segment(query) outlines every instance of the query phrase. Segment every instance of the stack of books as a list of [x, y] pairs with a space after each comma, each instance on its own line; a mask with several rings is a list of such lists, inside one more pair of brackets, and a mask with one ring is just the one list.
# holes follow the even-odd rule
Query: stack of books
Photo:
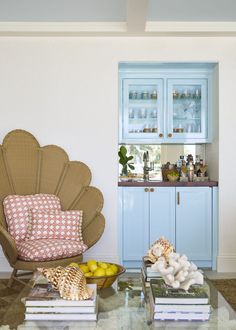
[[151, 262], [147, 261], [143, 258], [142, 261], [141, 273], [141, 277], [144, 287], [150, 287], [150, 280], [153, 279], [160, 278], [161, 276], [159, 272], [155, 271], [152, 270], [151, 267], [153, 264]]
[[164, 280], [160, 278], [161, 279], [150, 279], [150, 286], [151, 288], [150, 293], [150, 297], [151, 311], [153, 320], [199, 320], [204, 321], [209, 320], [210, 315], [211, 311], [211, 306], [204, 286], [191, 286], [187, 292], [181, 289], [173, 289], [169, 287], [165, 284]]
[[32, 289], [28, 297], [26, 297], [24, 301], [26, 309], [25, 314], [25, 321], [34, 320], [42, 321], [43, 320], [64, 321], [62, 320], [79, 321], [97, 321], [97, 288], [96, 284], [87, 284], [93, 291], [92, 297], [90, 299], [78, 301], [66, 300], [61, 298], [58, 291], [54, 290], [50, 283], [43, 284], [37, 283]]

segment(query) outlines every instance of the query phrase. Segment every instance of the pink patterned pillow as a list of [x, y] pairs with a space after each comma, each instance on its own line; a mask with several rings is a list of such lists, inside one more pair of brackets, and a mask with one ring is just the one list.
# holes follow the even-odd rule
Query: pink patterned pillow
[[46, 210], [57, 211], [55, 210], [61, 211], [61, 206], [59, 198], [57, 196], [50, 194], [36, 194], [34, 195], [10, 195], [5, 198], [3, 202], [5, 215], [8, 226], [8, 231], [10, 234], [17, 242], [24, 241], [26, 237], [27, 229], [29, 221], [29, 209], [32, 208], [39, 210]]
[[52, 239], [62, 239], [75, 241], [79, 241], [83, 244], [82, 233], [82, 211], [76, 210], [63, 211], [49, 212], [32, 209], [31, 210], [29, 225], [27, 235], [27, 240]]

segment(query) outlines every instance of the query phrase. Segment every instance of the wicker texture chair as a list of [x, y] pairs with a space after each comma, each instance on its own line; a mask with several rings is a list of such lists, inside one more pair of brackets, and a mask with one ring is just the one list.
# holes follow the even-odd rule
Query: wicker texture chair
[[9, 263], [13, 270], [9, 283], [10, 286], [15, 278], [20, 282], [18, 270], [33, 271], [39, 267], [53, 267], [67, 265], [72, 262], [82, 262], [82, 255], [50, 261], [38, 262], [24, 261], [19, 259], [15, 242], [7, 230], [7, 225], [3, 210], [3, 199], [8, 195], [16, 194], [25, 195], [40, 193], [54, 194], [60, 198], [62, 209], [67, 210], [73, 209], [78, 210], [83, 210], [83, 225], [82, 230], [84, 242], [89, 248], [95, 244], [99, 239], [104, 231], [105, 223], [104, 216], [100, 213], [103, 206], [103, 197], [100, 191], [96, 188], [89, 185], [91, 181], [91, 173], [88, 167], [84, 163], [77, 161], [69, 161], [68, 156], [64, 150], [58, 146], [52, 145], [41, 147], [35, 137], [28, 132], [21, 130], [14, 130], [7, 134], [0, 146], [0, 241], [4, 253]]

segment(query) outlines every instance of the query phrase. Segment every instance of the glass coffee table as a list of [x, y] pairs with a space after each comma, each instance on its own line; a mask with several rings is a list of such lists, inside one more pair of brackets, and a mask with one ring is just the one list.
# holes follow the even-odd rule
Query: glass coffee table
[[103, 329], [107, 330], [124, 329], [136, 330], [153, 329], [216, 329], [223, 330], [236, 329], [236, 313], [212, 284], [206, 279], [206, 284], [209, 290], [210, 302], [213, 308], [209, 321], [152, 321], [150, 313], [150, 307], [147, 293], [145, 301], [142, 290], [141, 279], [137, 276], [130, 276], [126, 275], [120, 277], [118, 288], [116, 283], [113, 287], [101, 290], [98, 294], [98, 321], [68, 321], [28, 321], [18, 326], [17, 330], [35, 329], [74, 330], [79, 328], [83, 330], [90, 329]]

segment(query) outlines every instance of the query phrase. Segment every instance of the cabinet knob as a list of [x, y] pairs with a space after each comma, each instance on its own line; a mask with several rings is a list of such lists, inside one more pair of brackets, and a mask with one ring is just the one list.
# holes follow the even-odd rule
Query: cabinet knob
[[162, 132], [161, 134], [160, 132], [159, 137], [162, 138], [163, 136]]
[[169, 133], [168, 136], [170, 139], [172, 137], [172, 133]]
[[150, 192], [154, 192], [154, 188], [150, 188]]
[[149, 188], [145, 188], [144, 190], [145, 192], [149, 192]]

